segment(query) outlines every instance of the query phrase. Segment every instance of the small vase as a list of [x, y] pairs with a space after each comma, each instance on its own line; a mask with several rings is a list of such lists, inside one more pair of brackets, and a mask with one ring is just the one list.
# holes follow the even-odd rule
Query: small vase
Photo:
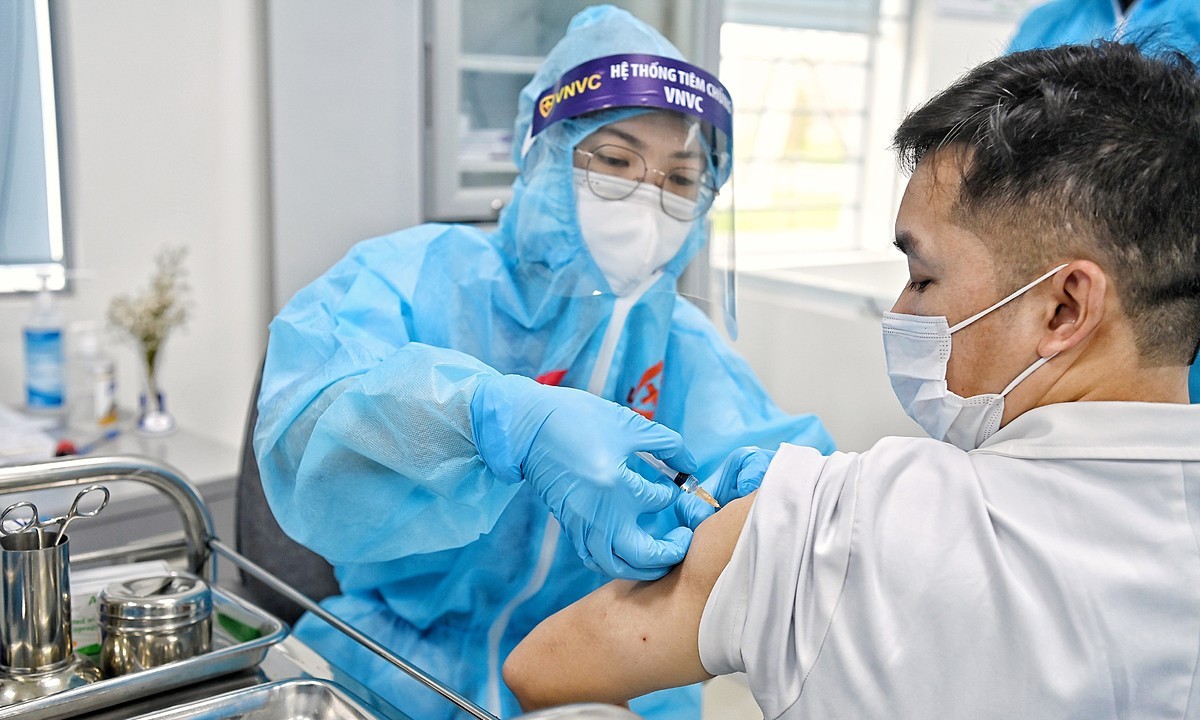
[[175, 419], [166, 409], [164, 395], [157, 381], [157, 362], [147, 362], [144, 358], [142, 363], [143, 377], [143, 390], [139, 400], [139, 410], [136, 429], [139, 434], [161, 436], [173, 433], [176, 427]]

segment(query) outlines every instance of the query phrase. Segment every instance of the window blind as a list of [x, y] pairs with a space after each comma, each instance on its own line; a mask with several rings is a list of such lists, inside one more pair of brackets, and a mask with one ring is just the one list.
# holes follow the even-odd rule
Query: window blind
[[725, 21], [734, 23], [873, 34], [878, 20], [879, 0], [725, 0]]

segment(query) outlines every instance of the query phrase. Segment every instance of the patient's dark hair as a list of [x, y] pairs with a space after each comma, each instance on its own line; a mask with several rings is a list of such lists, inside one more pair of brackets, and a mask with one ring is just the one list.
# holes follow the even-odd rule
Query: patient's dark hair
[[1062, 261], [1090, 258], [1104, 268], [1132, 325], [1143, 364], [1150, 366], [1191, 363], [1200, 341], [1200, 82], [1195, 65], [1179, 52], [1149, 57], [1130, 44], [1100, 42], [1015, 53], [982, 64], [908, 116], [893, 137], [902, 165], [910, 172], [927, 154], [945, 149], [961, 152], [962, 185], [954, 213], [955, 221], [979, 235], [989, 247], [1004, 282], [1017, 287]]

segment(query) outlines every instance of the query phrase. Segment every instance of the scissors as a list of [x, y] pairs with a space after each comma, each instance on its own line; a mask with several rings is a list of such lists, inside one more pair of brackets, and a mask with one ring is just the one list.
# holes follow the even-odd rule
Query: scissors
[[[39, 549], [44, 547], [45, 530], [54, 525], [58, 526], [55, 545], [61, 545], [66, 535], [66, 529], [76, 518], [89, 518], [97, 515], [108, 505], [110, 493], [106, 486], [91, 485], [76, 495], [66, 515], [43, 520], [35, 504], [29, 501], [22, 501], [8, 506], [0, 515], [0, 535], [12, 535], [32, 531], [36, 532]], [[103, 496], [98, 505], [80, 512], [80, 505], [86, 497], [97, 491], [101, 492]], [[15, 530], [9, 530], [10, 523], [17, 525]], [[23, 509], [29, 511], [27, 517], [20, 513]]]

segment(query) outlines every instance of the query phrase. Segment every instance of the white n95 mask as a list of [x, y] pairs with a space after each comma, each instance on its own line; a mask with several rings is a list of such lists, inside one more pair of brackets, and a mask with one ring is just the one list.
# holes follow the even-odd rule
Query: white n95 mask
[[946, 374], [953, 334], [1020, 296], [1067, 266], [1062, 264], [997, 303], [951, 327], [945, 316], [921, 316], [887, 312], [882, 321], [885, 359], [891, 385], [905, 412], [933, 438], [947, 442], [967, 451], [977, 448], [999, 429], [1004, 410], [1004, 397], [1022, 381], [1055, 356], [1039, 358], [999, 393], [982, 394], [964, 398], [947, 390]]
[[[588, 176], [584, 169], [574, 168], [574, 180], [578, 219], [585, 245], [615, 294], [623, 297], [673, 259], [685, 242], [694, 222], [675, 219], [663, 211], [661, 202], [689, 203], [687, 199], [664, 193], [654, 183], [642, 182], [625, 198], [618, 200], [603, 199], [588, 188]], [[591, 183], [597, 182], [632, 185], [637, 182], [615, 177], [604, 177], [592, 172]]]

